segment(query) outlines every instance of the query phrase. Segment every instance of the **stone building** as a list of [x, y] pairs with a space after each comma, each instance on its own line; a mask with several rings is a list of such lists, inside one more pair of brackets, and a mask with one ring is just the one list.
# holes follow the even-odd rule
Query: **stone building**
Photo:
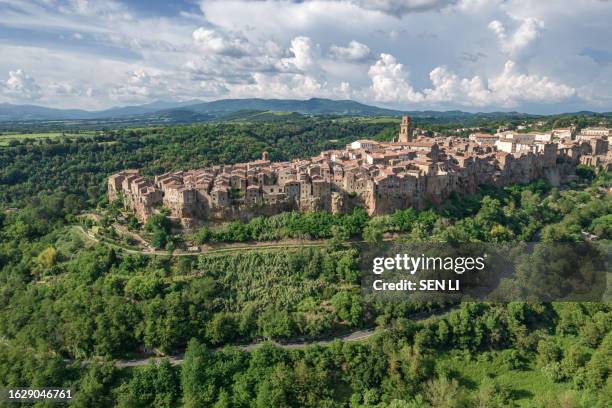
[[413, 135], [411, 127], [411, 121], [409, 116], [404, 116], [403, 115], [402, 120], [400, 127], [400, 132], [398, 138], [398, 142], [402, 143], [406, 143], [412, 141], [413, 137]]
[[580, 134], [576, 137], [579, 138], [594, 138], [592, 137], [606, 138], [610, 137], [611, 131], [612, 130], [607, 128], [601, 127], [589, 127], [581, 130]]
[[410, 118], [404, 116], [396, 142], [357, 140], [342, 150], [325, 151], [314, 157], [279, 163], [271, 162], [267, 152], [263, 152], [261, 160], [158, 175], [153, 180], [139, 176], [138, 170], [126, 170], [108, 177], [108, 197], [111, 202], [122, 196], [125, 206], [144, 222], [161, 206], [168, 208], [172, 217], [188, 228], [203, 220], [220, 221], [275, 214], [284, 211], [314, 211], [347, 212], [356, 207], [364, 208], [370, 214], [381, 214], [411, 207], [422, 208], [431, 203], [440, 203], [454, 192], [464, 194], [475, 192], [478, 185], [487, 184], [502, 186], [512, 183], [525, 183], [538, 178], [547, 178], [557, 183], [578, 163], [608, 167], [612, 161], [606, 138], [594, 135], [582, 140], [558, 139], [552, 131], [550, 135], [522, 134], [507, 132], [491, 135], [474, 134], [470, 139], [453, 137], [414, 138], [410, 126]]

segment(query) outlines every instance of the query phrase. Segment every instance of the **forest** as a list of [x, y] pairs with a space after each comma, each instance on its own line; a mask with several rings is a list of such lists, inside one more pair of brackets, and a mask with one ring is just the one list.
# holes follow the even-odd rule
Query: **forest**
[[95, 207], [104, 197], [106, 190], [106, 179], [109, 175], [128, 168], [141, 169], [144, 175], [154, 175], [173, 170], [199, 168], [214, 164], [235, 163], [259, 159], [264, 149], [269, 152], [271, 160], [278, 161], [314, 155], [321, 151], [341, 147], [358, 138], [373, 138], [390, 124], [349, 121], [317, 120], [311, 119], [296, 122], [280, 123], [193, 125], [111, 130], [89, 138], [65, 138], [41, 140], [22, 140], [0, 149], [0, 204], [18, 206], [33, 196], [60, 191], [75, 195], [86, 205]]
[[[440, 242], [487, 242], [532, 241], [539, 232], [543, 241], [582, 241], [581, 231], [587, 231], [605, 239], [612, 238], [609, 194], [605, 188], [610, 182], [610, 176], [604, 173], [592, 183], [592, 188], [580, 191], [564, 191], [548, 186], [542, 179], [528, 185], [515, 185], [501, 189], [493, 189], [483, 186], [477, 195], [460, 197], [455, 193], [441, 206], [421, 211], [412, 209], [398, 210], [389, 215], [370, 217], [361, 208], [347, 214], [332, 214], [324, 212], [304, 213], [284, 213], [268, 217], [257, 217], [247, 222], [235, 221], [215, 227], [202, 227], [192, 237], [196, 243], [215, 242], [234, 242], [280, 240], [290, 238], [312, 239], [360, 237], [370, 242], [380, 241], [386, 233], [409, 234], [412, 240]], [[579, 168], [589, 181], [595, 176], [587, 169]]]
[[[200, 242], [233, 242], [277, 240], [294, 238], [326, 240], [320, 247], [187, 256], [149, 256], [131, 253], [85, 240], [76, 227], [81, 213], [108, 206], [104, 197], [104, 178], [120, 168], [141, 167], [149, 174], [221, 161], [242, 161], [258, 157], [264, 147], [276, 160], [296, 157], [343, 144], [359, 136], [380, 137], [385, 125], [356, 122], [304, 122], [288, 124], [201, 125], [113, 131], [93, 139], [21, 144], [0, 149], [0, 386], [69, 386], [76, 390], [72, 406], [87, 407], [393, 407], [606, 407], [612, 398], [612, 310], [609, 302], [500, 303], [466, 302], [460, 305], [431, 302], [388, 302], [361, 296], [359, 263], [361, 240], [372, 243], [389, 238], [419, 242], [464, 242], [581, 241], [583, 231], [607, 241], [612, 235], [612, 175], [581, 167], [579, 181], [557, 188], [540, 182], [497, 189], [483, 187], [475, 196], [453, 197], [441, 206], [421, 211], [407, 210], [370, 218], [362, 210], [343, 215], [290, 213], [198, 230], [191, 238]], [[121, 368], [119, 362], [151, 355], [184, 355], [183, 364], [173, 365], [166, 359], [133, 368]], [[375, 329], [374, 335], [362, 341], [330, 341], [344, 334]], [[327, 339], [331, 343], [289, 349], [282, 344]]]

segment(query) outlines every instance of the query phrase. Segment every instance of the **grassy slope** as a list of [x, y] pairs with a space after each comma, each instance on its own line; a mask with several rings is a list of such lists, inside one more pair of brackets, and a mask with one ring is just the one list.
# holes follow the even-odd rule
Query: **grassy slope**
[[[62, 132], [44, 132], [42, 133], [16, 133], [0, 134], [0, 146], [4, 146], [8, 145], [11, 140], [38, 139], [57, 139], [62, 137]], [[79, 133], [63, 133], [63, 136], [67, 138], [74, 138], [92, 136], [94, 135], [94, 132], [83, 132]]]
[[444, 354], [437, 361], [437, 365], [457, 379], [461, 385], [465, 387], [471, 392], [477, 392], [479, 384], [487, 377], [493, 378], [502, 386], [511, 390], [512, 399], [522, 407], [532, 407], [534, 400], [549, 400], [572, 392], [571, 384], [562, 382], [557, 383], [546, 377], [532, 360], [524, 369], [511, 369], [504, 364], [499, 357], [491, 353], [486, 353], [479, 356], [490, 355], [492, 359], [482, 358], [475, 360], [466, 358], [458, 355]]

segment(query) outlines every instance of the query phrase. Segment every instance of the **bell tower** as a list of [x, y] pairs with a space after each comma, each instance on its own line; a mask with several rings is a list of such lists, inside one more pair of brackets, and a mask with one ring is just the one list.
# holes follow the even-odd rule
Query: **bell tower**
[[262, 153], [262, 160], [265, 161], [269, 161], [269, 155], [268, 151], [265, 151], [265, 149]]
[[402, 117], [402, 121], [400, 126], [400, 130], [398, 140], [398, 142], [403, 143], [407, 143], [411, 141], [412, 141], [412, 134], [410, 126], [411, 120], [409, 116], [406, 115]]

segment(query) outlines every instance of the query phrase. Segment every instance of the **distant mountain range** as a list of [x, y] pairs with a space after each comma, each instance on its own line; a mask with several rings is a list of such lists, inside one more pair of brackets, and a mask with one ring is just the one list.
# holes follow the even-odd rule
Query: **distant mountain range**
[[[458, 111], [414, 111], [406, 112], [372, 106], [349, 100], [335, 100], [316, 98], [305, 100], [281, 99], [252, 99], [226, 99], [209, 102], [195, 100], [180, 102], [157, 101], [152, 103], [134, 106], [116, 107], [99, 111], [88, 111], [76, 109], [55, 109], [32, 105], [16, 105], [5, 103], [0, 103], [0, 122], [60, 121], [71, 120], [91, 121], [96, 120], [104, 121], [113, 120], [158, 123], [190, 123], [194, 122], [252, 120], [290, 120], [306, 115], [361, 116], [398, 116], [402, 114], [408, 114], [416, 118], [461, 122], [467, 119], [493, 119], [532, 116], [515, 112], [469, 113]], [[595, 114], [591, 112], [581, 112], [581, 114]]]
[[0, 104], [0, 121], [63, 120], [80, 120], [115, 119], [128, 117], [155, 116], [172, 121], [207, 121], [241, 111], [253, 111], [292, 112], [309, 115], [400, 115], [400, 111], [375, 107], [348, 100], [339, 101], [315, 98], [307, 100], [255, 99], [227, 99], [210, 102], [204, 102], [195, 100], [183, 102], [171, 102], [159, 101], [148, 104], [135, 106], [117, 107], [100, 111], [88, 111], [76, 109], [56, 109], [30, 105]]
[[44, 107], [33, 105], [17, 105], [5, 103], [0, 103], [0, 121], [62, 120], [81, 120], [104, 119], [117, 118], [133, 116], [145, 115], [164, 110], [172, 109], [201, 103], [201, 101], [174, 102], [157, 101], [152, 103], [134, 106], [116, 107], [99, 111], [89, 111], [77, 109], [57, 109]]

